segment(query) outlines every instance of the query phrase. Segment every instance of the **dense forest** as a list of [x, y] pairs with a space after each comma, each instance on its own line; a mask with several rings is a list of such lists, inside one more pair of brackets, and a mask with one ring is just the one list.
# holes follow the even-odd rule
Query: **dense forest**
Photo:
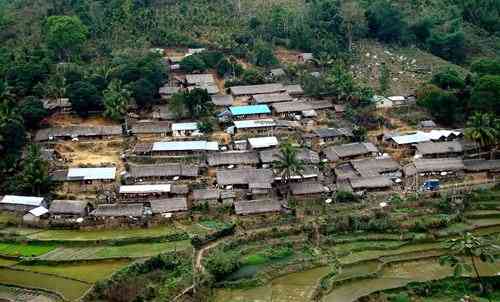
[[[249, 0], [110, 0], [106, 1], [60, 0], [14, 0], [0, 2], [0, 174], [3, 190], [27, 193], [46, 193], [49, 189], [45, 163], [39, 159], [37, 147], [28, 148], [30, 131], [42, 127], [48, 114], [41, 104], [41, 99], [68, 97], [75, 112], [84, 117], [96, 111], [118, 121], [122, 119], [130, 99], [140, 108], [147, 108], [158, 100], [158, 90], [169, 78], [161, 56], [149, 50], [154, 47], [204, 47], [212, 51], [180, 62], [183, 69], [192, 71], [216, 68], [219, 74], [233, 73], [232, 83], [258, 83], [264, 81], [260, 70], [279, 64], [274, 52], [277, 46], [314, 53], [320, 64], [329, 66], [328, 76], [318, 80], [300, 79], [310, 95], [330, 95], [350, 101], [368, 100], [373, 93], [361, 83], [355, 83], [346, 68], [354, 55], [353, 45], [360, 39], [373, 39], [385, 44], [414, 46], [470, 70], [470, 75], [460, 74], [453, 70], [446, 70], [436, 74], [430, 83], [419, 90], [419, 105], [429, 109], [440, 122], [451, 125], [464, 124], [475, 111], [495, 114], [481, 117], [495, 128], [500, 110], [500, 21], [500, 0], [413, 0], [409, 1], [369, 0], [277, 0], [273, 1]], [[204, 97], [186, 95], [176, 98], [178, 103], [198, 101]], [[241, 59], [251, 63], [256, 69], [245, 70], [237, 63]], [[191, 110], [191, 115], [198, 117], [199, 113]]]

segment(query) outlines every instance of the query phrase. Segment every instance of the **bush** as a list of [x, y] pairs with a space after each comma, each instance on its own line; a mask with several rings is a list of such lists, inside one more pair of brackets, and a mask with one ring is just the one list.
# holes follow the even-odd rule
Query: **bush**
[[204, 264], [206, 269], [214, 276], [217, 281], [223, 280], [225, 277], [234, 272], [240, 267], [240, 257], [239, 253], [233, 251], [229, 252], [216, 251], [208, 256], [205, 260]]
[[188, 73], [191, 73], [196, 71], [198, 72], [202, 72], [206, 70], [207, 69], [207, 65], [205, 63], [199, 55], [192, 55], [185, 57], [180, 63], [180, 68]]
[[338, 191], [336, 194], [336, 201], [342, 203], [352, 202], [356, 202], [358, 201], [358, 197], [352, 193], [347, 191]]

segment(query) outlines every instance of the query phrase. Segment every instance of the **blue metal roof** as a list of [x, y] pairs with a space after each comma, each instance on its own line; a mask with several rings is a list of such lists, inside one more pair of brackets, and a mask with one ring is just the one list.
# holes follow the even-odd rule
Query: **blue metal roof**
[[268, 106], [266, 105], [250, 105], [248, 106], [233, 106], [229, 108], [231, 114], [235, 116], [240, 115], [264, 114], [270, 114], [271, 112]]

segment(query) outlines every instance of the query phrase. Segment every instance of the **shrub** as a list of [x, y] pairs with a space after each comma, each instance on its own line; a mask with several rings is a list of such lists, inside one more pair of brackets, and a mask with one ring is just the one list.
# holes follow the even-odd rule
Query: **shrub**
[[216, 251], [207, 257], [204, 264], [206, 269], [219, 281], [224, 279], [225, 277], [234, 272], [240, 267], [240, 257], [239, 253], [233, 251], [229, 252]]
[[342, 203], [352, 202], [356, 202], [358, 201], [358, 197], [352, 193], [347, 191], [338, 191], [336, 194], [336, 201]]

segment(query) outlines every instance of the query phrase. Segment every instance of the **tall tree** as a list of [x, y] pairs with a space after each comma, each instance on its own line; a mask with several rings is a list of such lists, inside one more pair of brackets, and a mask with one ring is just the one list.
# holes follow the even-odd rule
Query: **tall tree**
[[346, 1], [342, 1], [342, 6], [341, 6], [343, 18], [343, 22], [345, 29], [348, 41], [347, 46], [349, 52], [352, 52], [353, 40], [355, 35], [360, 33], [365, 25], [366, 21], [363, 9], [359, 5], [357, 1], [351, 0]]
[[[490, 242], [481, 237], [477, 237], [470, 233], [465, 233], [462, 238], [448, 240], [446, 248], [447, 252], [448, 253], [440, 258], [440, 265], [450, 265], [454, 270], [454, 275], [457, 277], [461, 277], [464, 272], [473, 272], [480, 285], [481, 292], [484, 292], [484, 287], [478, 267], [477, 261], [494, 263], [495, 259], [493, 255], [496, 249], [498, 253], [498, 247], [495, 246]], [[466, 258], [469, 262], [464, 261]]]
[[81, 48], [87, 39], [88, 31], [87, 27], [85, 26], [77, 16], [51, 16], [47, 18], [46, 25], [46, 40], [48, 47], [55, 51], [56, 55], [62, 60], [69, 60], [73, 55], [78, 55]]
[[304, 168], [304, 162], [298, 159], [298, 149], [290, 142], [285, 142], [279, 148], [280, 152], [278, 155], [278, 160], [274, 162], [273, 166], [277, 169], [278, 173], [281, 177], [281, 179], [284, 184], [288, 184], [292, 176], [297, 175], [302, 175]]
[[30, 145], [28, 149], [27, 156], [22, 165], [22, 169], [17, 179], [18, 191], [38, 196], [49, 191], [50, 189], [51, 182], [48, 171], [48, 163], [41, 158], [41, 154], [40, 147], [36, 145]]
[[132, 93], [127, 89], [123, 86], [121, 81], [116, 79], [111, 81], [107, 88], [104, 92], [104, 97], [103, 101], [105, 112], [104, 110], [104, 115], [116, 121], [122, 121], [127, 111], [127, 108], [131, 99]]
[[[466, 125], [464, 132], [464, 136], [468, 139], [478, 144], [482, 148], [488, 147], [494, 145], [499, 141], [500, 137], [500, 120], [492, 115], [490, 114], [476, 112], [469, 120]], [[494, 150], [492, 150], [491, 157], [494, 157]]]

